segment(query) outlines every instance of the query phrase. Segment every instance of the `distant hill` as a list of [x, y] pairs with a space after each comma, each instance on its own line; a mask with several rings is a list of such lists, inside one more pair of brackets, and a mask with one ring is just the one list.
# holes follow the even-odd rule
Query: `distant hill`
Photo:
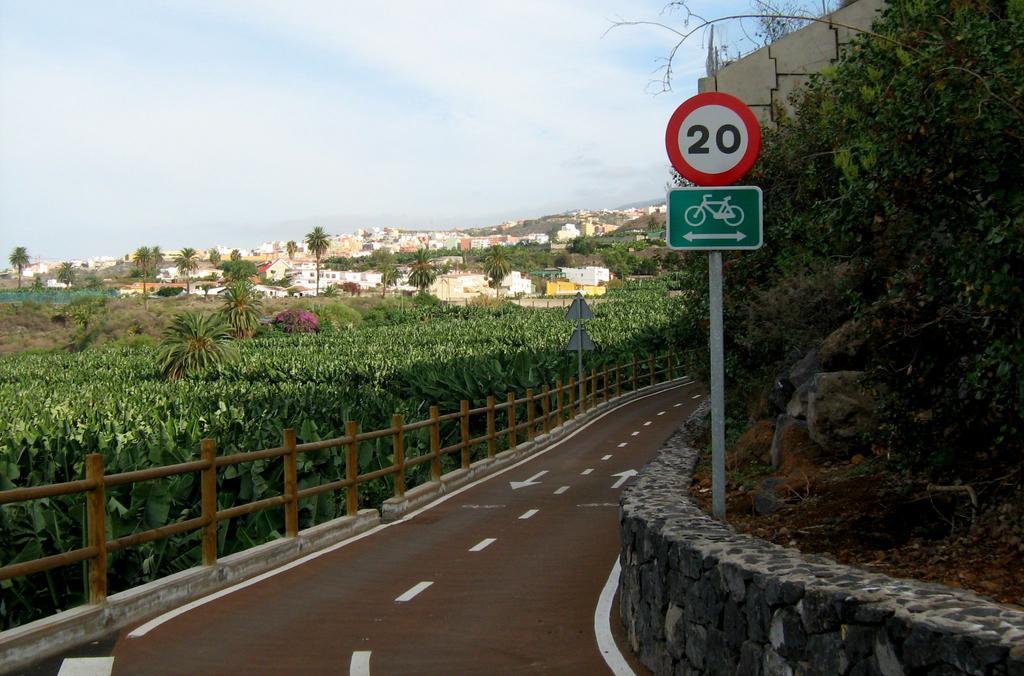
[[635, 202], [616, 207], [614, 207], [618, 210], [641, 209], [650, 206], [657, 206], [665, 203], [665, 198], [661, 197], [645, 201]]

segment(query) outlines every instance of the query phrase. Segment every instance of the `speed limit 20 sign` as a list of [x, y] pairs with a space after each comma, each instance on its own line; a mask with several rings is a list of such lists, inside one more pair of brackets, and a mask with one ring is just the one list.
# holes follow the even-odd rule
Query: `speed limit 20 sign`
[[672, 165], [683, 177], [700, 186], [722, 186], [734, 184], [749, 171], [758, 157], [761, 147], [760, 125], [750, 108], [736, 97], [720, 92], [705, 92], [692, 97], [679, 106], [670, 118], [666, 133], [666, 146]]

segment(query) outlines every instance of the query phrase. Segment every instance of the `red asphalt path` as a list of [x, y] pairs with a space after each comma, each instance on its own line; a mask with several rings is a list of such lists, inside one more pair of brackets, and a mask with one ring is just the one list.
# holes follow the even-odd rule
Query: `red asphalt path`
[[[619, 552], [618, 508], [620, 472], [640, 469], [699, 402], [700, 386], [688, 384], [641, 397], [605, 412], [547, 452], [471, 486], [415, 516], [324, 555], [171, 618], [138, 637], [129, 637], [134, 627], [122, 631], [113, 648], [114, 674], [384, 674], [609, 673], [594, 636], [595, 606]], [[509, 481], [523, 481], [543, 471], [534, 484], [513, 490]]]

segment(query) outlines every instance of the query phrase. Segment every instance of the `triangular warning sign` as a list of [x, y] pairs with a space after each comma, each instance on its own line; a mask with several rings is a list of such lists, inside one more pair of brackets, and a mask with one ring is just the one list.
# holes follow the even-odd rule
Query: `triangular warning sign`
[[593, 314], [591, 310], [584, 300], [582, 293], [577, 293], [566, 315], [565, 319], [570, 321], [583, 320], [588, 320], [593, 318]]
[[577, 351], [581, 349], [585, 351], [594, 351], [595, 345], [583, 326], [579, 326], [574, 330], [566, 348], [567, 351]]

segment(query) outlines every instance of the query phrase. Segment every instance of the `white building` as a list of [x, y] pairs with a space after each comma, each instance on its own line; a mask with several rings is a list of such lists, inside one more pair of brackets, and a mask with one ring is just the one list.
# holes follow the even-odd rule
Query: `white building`
[[581, 233], [575, 224], [566, 222], [556, 234], [556, 239], [559, 241], [568, 241], [580, 237]]
[[529, 277], [523, 275], [518, 271], [511, 271], [510, 274], [503, 279], [501, 285], [503, 295], [509, 295], [514, 296], [518, 294], [528, 295], [532, 295], [534, 292], [533, 284]]
[[570, 281], [578, 285], [596, 286], [602, 283], [607, 283], [611, 278], [609, 269], [604, 267], [594, 266], [579, 268], [560, 268], [563, 275]]
[[525, 236], [521, 238], [522, 241], [531, 242], [535, 244], [547, 244], [550, 239], [548, 234], [542, 233], [534, 233]]

